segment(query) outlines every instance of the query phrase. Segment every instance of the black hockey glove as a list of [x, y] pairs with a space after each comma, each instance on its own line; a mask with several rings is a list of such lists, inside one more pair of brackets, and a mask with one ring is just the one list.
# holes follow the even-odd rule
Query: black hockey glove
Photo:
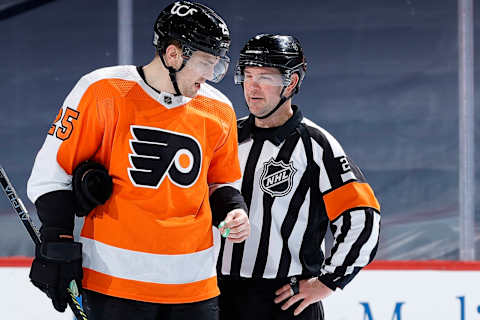
[[107, 170], [104, 166], [91, 160], [87, 160], [79, 164], [74, 170], [72, 180], [72, 187], [75, 200], [75, 214], [80, 217], [86, 216], [90, 212], [97, 206], [105, 203], [111, 195], [113, 190], [113, 186], [112, 179]]
[[66, 308], [69, 297], [67, 290], [72, 279], [75, 280], [79, 291], [81, 288], [81, 281], [83, 277], [82, 264], [82, 244], [71, 240], [59, 242], [44, 242], [36, 248], [36, 256], [33, 261], [30, 273], [30, 278], [33, 284], [45, 293], [51, 298], [55, 309], [60, 312], [64, 312]]

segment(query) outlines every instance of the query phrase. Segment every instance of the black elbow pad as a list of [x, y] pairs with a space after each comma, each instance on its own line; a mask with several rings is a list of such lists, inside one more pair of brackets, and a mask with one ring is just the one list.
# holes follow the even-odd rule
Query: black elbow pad
[[91, 160], [87, 160], [79, 164], [75, 169], [73, 173], [72, 184], [73, 193], [75, 198], [76, 215], [80, 217], [85, 216], [97, 206], [106, 202], [112, 194], [113, 188], [113, 184], [112, 179], [107, 170], [104, 166]]
[[226, 216], [231, 210], [240, 208], [248, 212], [247, 206], [240, 192], [236, 189], [230, 186], [223, 186], [214, 191], [210, 197], [210, 204], [212, 212], [212, 223], [217, 226], [220, 222], [224, 220]]

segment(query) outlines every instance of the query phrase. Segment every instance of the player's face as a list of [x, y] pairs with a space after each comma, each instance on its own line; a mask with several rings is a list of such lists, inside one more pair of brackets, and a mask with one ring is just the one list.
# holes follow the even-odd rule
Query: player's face
[[228, 58], [222, 58], [200, 51], [195, 51], [189, 59], [182, 70], [177, 73], [177, 80], [180, 91], [184, 96], [193, 98], [197, 94], [201, 84], [207, 80], [215, 82], [219, 82], [225, 73], [228, 67]]
[[250, 112], [258, 117], [268, 114], [277, 105], [280, 100], [280, 94], [284, 83], [281, 81], [282, 75], [278, 69], [269, 67], [255, 67], [245, 67], [243, 84], [244, 90], [244, 95]]

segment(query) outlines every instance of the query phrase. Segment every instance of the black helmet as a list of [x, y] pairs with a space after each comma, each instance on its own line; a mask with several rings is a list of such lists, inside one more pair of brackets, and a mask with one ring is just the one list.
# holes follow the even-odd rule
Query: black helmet
[[154, 37], [153, 44], [161, 53], [172, 39], [180, 42], [183, 46], [184, 52], [188, 54], [188, 49], [199, 50], [221, 57], [226, 57], [231, 41], [228, 28], [224, 20], [211, 9], [201, 4], [184, 1], [176, 1], [168, 6], [161, 12], [156, 21], [154, 27]]
[[[229, 31], [226, 24], [222, 18], [211, 9], [203, 5], [186, 1], [176, 1], [168, 6], [161, 12], [156, 21], [154, 27], [154, 36], [153, 43], [159, 53], [159, 56], [164, 66], [168, 69], [170, 78], [177, 95], [181, 95], [176, 78], [176, 73], [183, 69], [183, 68], [192, 55], [194, 51], [199, 50], [211, 54], [220, 58], [214, 68], [214, 73], [210, 81], [217, 82], [221, 81], [227, 71], [230, 60], [227, 54], [230, 44], [230, 38]], [[182, 47], [183, 62], [181, 67], [177, 70], [170, 66], [167, 66], [162, 56], [167, 46], [172, 43], [172, 40], [179, 41]]]
[[288, 86], [291, 80], [291, 75], [295, 73], [299, 74], [299, 81], [295, 89], [295, 93], [297, 93], [304, 77], [306, 72], [306, 62], [300, 42], [295, 37], [286, 35], [260, 34], [250, 39], [241, 51], [239, 59], [235, 71], [235, 83], [239, 84], [243, 83], [243, 71], [246, 66], [271, 67], [277, 68], [285, 76], [285, 80], [284, 86]]

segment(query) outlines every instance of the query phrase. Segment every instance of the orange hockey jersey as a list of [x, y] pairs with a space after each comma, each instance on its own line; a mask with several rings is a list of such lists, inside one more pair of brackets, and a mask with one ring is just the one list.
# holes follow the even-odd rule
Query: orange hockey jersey
[[83, 77], [67, 97], [37, 157], [28, 185], [28, 195], [32, 202], [45, 193], [58, 190], [71, 190], [72, 170], [82, 161], [92, 159], [104, 165], [113, 179], [113, 194], [107, 202], [93, 210], [85, 219], [80, 239], [83, 245], [84, 288], [117, 297], [157, 303], [186, 303], [204, 300], [218, 295], [216, 265], [218, 244], [212, 228], [212, 219], [209, 201], [209, 185], [234, 183], [241, 176], [238, 159], [236, 119], [230, 101], [217, 90], [206, 84], [202, 84], [199, 94], [193, 99], [155, 91], [144, 82], [134, 66], [118, 66], [97, 70]]

